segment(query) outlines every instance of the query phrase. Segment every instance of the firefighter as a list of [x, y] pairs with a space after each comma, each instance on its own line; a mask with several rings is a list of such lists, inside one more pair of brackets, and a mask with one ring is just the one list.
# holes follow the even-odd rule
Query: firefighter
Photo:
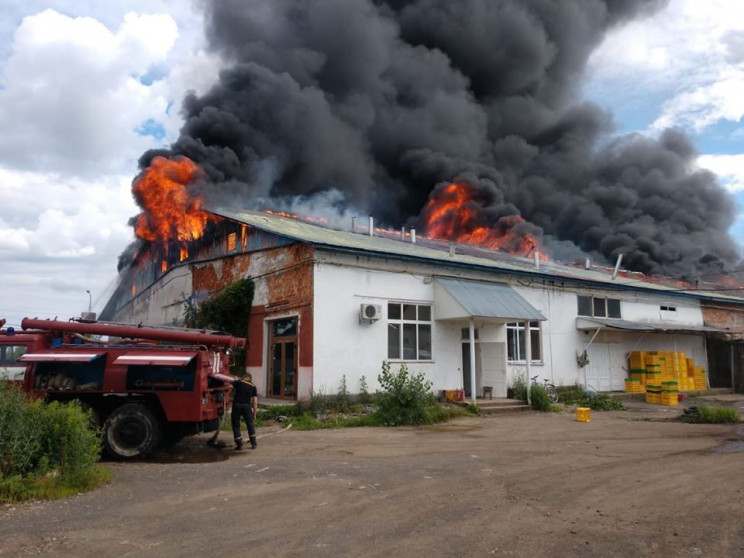
[[245, 421], [249, 435], [249, 439], [252, 449], [256, 449], [257, 445], [256, 432], [254, 421], [257, 413], [258, 405], [258, 399], [257, 388], [252, 382], [252, 377], [250, 373], [246, 373], [243, 377], [231, 382], [234, 390], [233, 395], [231, 415], [231, 422], [235, 443], [235, 450], [241, 450], [244, 444], [241, 434], [241, 426], [240, 422], [241, 418]]

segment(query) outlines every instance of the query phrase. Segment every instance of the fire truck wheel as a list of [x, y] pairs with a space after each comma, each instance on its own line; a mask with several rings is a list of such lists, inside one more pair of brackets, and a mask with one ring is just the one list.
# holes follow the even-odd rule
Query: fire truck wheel
[[160, 445], [162, 430], [159, 421], [149, 409], [140, 403], [132, 403], [121, 406], [113, 411], [104, 425], [104, 433], [103, 437], [105, 450], [112, 456], [123, 459], [129, 459], [145, 457], [153, 452]]

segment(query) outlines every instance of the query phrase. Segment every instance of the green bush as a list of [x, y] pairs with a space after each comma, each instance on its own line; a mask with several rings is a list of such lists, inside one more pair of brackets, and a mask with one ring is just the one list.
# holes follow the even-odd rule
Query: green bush
[[0, 478], [8, 478], [18, 475], [24, 475], [34, 469], [41, 444], [41, 432], [33, 420], [31, 404], [23, 391], [9, 383], [0, 381], [0, 437]]
[[448, 414], [436, 401], [435, 395], [431, 391], [431, 382], [427, 381], [422, 373], [410, 374], [406, 365], [401, 365], [397, 373], [390, 370], [390, 362], [384, 361], [382, 365], [382, 371], [378, 376], [378, 380], [382, 389], [378, 394], [377, 399], [378, 408], [375, 415], [380, 424], [391, 426], [425, 424], [429, 424], [446, 420]]
[[683, 422], [694, 423], [723, 424], [721, 423], [739, 423], [741, 420], [740, 414], [736, 408], [728, 407], [712, 407], [703, 404], [686, 409], [680, 417]]
[[511, 398], [527, 402], [527, 387], [526, 378], [523, 376], [517, 376], [509, 387], [507, 395]]
[[559, 402], [568, 405], [582, 405], [586, 402], [587, 398], [586, 390], [583, 386], [577, 383], [569, 386], [559, 386], [555, 388], [558, 394]]
[[546, 412], [551, 410], [551, 403], [546, 389], [542, 385], [534, 384], [530, 390], [530, 399], [532, 408], [537, 411]]
[[22, 391], [16, 387], [0, 382], [0, 487], [0, 501], [14, 501], [32, 498], [56, 498], [93, 488], [109, 481], [111, 473], [97, 466], [101, 450], [99, 433], [90, 428], [91, 418], [76, 401], [65, 405], [58, 402], [47, 404], [40, 401], [30, 401]]

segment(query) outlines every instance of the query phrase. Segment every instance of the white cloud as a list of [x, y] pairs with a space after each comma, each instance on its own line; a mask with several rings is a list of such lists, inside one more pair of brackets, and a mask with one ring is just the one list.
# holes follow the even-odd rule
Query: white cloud
[[722, 185], [730, 191], [735, 192], [744, 192], [744, 154], [737, 154], [733, 155], [700, 155], [697, 160], [699, 166], [707, 169], [717, 174]]
[[25, 18], [14, 35], [13, 51], [5, 67], [5, 89], [0, 92], [0, 127], [5, 131], [0, 137], [0, 164], [17, 168], [52, 171], [83, 175], [120, 171], [127, 156], [132, 160], [153, 142], [135, 131], [146, 119], [158, 119], [165, 114], [169, 99], [139, 81], [151, 66], [164, 60], [177, 37], [176, 23], [167, 15], [127, 15], [117, 33], [113, 33], [95, 19], [82, 17], [72, 18], [49, 9], [39, 14]]
[[621, 96], [637, 103], [650, 95], [667, 97], [661, 113], [653, 124], [653, 130], [673, 125], [684, 126], [700, 130], [720, 120], [739, 121], [744, 113], [744, 96], [741, 92], [744, 85], [742, 37], [744, 33], [744, 3], [739, 0], [672, 0], [667, 8], [650, 18], [633, 22], [610, 33], [602, 45], [592, 54], [588, 72], [592, 85], [598, 93], [617, 98]]
[[[90, 289], [94, 311], [100, 311], [116, 285], [118, 257], [134, 238], [128, 220], [139, 212], [131, 196], [131, 180], [137, 172], [136, 160], [147, 149], [169, 145], [176, 137], [183, 122], [179, 111], [184, 93], [190, 89], [203, 92], [213, 83], [220, 65], [215, 58], [204, 52], [200, 17], [193, 3], [179, 0], [57, 0], [55, 10], [44, 9], [51, 4], [45, 0], [7, 0], [0, 23], [0, 209], [0, 259], [3, 263], [3, 287], [0, 291], [0, 315], [16, 325], [23, 316], [70, 318], [87, 309]], [[136, 132], [148, 119], [165, 130], [166, 136], [159, 140]]]

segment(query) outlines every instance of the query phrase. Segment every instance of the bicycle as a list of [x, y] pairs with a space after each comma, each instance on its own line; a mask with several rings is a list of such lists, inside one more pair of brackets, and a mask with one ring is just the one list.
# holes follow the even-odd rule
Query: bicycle
[[550, 383], [547, 378], [543, 380], [542, 384], [538, 384], [537, 380], [539, 376], [535, 375], [537, 376], [532, 377], [532, 383], [533, 385], [542, 387], [547, 393], [549, 399], [551, 403], [557, 403], [559, 399], [557, 390], [554, 384]]

